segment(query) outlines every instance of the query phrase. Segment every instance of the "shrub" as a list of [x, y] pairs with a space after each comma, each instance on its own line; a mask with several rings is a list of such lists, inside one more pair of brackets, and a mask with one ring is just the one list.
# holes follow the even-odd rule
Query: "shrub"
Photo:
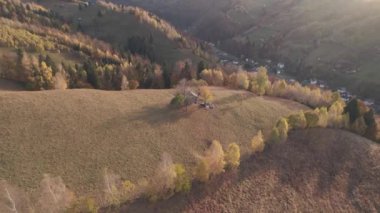
[[252, 138], [251, 143], [251, 147], [253, 154], [263, 152], [265, 147], [265, 145], [263, 135], [261, 130], [260, 130], [257, 135]]
[[234, 143], [230, 143], [232, 144], [229, 144], [227, 151], [225, 155], [225, 160], [228, 167], [235, 168], [239, 166], [240, 164], [240, 149], [238, 145], [239, 144]]
[[294, 114], [289, 116], [288, 118], [288, 122], [291, 129], [302, 129], [306, 128], [307, 124], [307, 121], [304, 113], [301, 111], [300, 113]]
[[189, 177], [186, 172], [185, 167], [181, 164], [175, 164], [175, 171], [176, 175], [175, 184], [175, 192], [182, 192], [186, 193], [190, 191], [191, 187], [191, 182]]
[[179, 108], [185, 105], [185, 96], [181, 94], [176, 94], [174, 98], [171, 100], [170, 105], [174, 107]]

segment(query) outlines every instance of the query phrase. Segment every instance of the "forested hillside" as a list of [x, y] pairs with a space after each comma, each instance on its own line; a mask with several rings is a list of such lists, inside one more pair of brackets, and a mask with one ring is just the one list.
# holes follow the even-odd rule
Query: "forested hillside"
[[[211, 60], [210, 56], [205, 52], [197, 42], [183, 36], [171, 25], [155, 16], [141, 9], [133, 7], [121, 7], [101, 1], [92, 4], [82, 1], [38, 1], [34, 2], [24, 1], [2, 0], [0, 4], [0, 77], [23, 83], [27, 89], [34, 90], [60, 88], [92, 88], [113, 90], [141, 88], [165, 88], [177, 83], [177, 78], [171, 78], [173, 69], [176, 63], [187, 65], [189, 71], [201, 60]], [[178, 68], [180, 72], [183, 68]]]
[[334, 87], [343, 86], [362, 96], [380, 100], [380, 76], [379, 72], [380, 50], [380, 39], [378, 35], [380, 23], [380, 1], [352, 0], [317, 1], [307, 0], [207, 0], [162, 1], [150, 0], [116, 0], [120, 2], [126, 2], [146, 8], [168, 19], [183, 29], [187, 29], [192, 34], [216, 43], [219, 47], [237, 55], [263, 61], [269, 59], [279, 62], [285, 62], [288, 73], [300, 79], [311, 78], [318, 78], [326, 80]]

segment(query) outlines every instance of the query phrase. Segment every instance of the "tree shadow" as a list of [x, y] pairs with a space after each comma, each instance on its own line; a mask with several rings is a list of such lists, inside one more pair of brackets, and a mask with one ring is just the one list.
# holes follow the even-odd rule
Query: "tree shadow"
[[216, 105], [221, 105], [230, 104], [235, 102], [239, 102], [242, 103], [247, 100], [251, 98], [258, 97], [255, 94], [246, 92], [246, 93], [235, 94], [215, 100], [214, 103]]
[[187, 110], [185, 108], [177, 109], [173, 108], [169, 106], [159, 107], [154, 105], [150, 106], [142, 107], [140, 111], [128, 113], [110, 119], [102, 124], [101, 128], [108, 128], [110, 129], [119, 127], [132, 122], [136, 123], [137, 122], [145, 122], [152, 126], [159, 125], [171, 124], [183, 119], [187, 119], [189, 117], [194, 113], [200, 109], [196, 106], [189, 106]]

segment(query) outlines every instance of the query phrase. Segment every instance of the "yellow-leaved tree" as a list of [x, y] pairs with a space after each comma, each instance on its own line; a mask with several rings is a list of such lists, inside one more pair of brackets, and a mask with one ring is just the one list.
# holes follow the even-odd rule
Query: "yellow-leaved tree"
[[235, 168], [239, 166], [240, 164], [240, 149], [239, 145], [235, 143], [230, 143], [232, 144], [229, 144], [228, 148], [225, 154], [225, 159], [227, 166], [231, 168]]

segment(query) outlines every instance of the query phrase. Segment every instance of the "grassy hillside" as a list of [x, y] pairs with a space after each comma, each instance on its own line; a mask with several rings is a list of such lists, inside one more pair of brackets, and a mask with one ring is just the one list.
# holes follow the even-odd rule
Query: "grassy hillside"
[[380, 39], [379, 35], [380, 17], [378, 12], [380, 8], [380, 1], [350, 0], [323, 1], [300, 0], [258, 0], [254, 1], [246, 0], [236, 0], [180, 1], [176, 0], [168, 1], [145, 0], [141, 1], [131, 0], [118, 0], [120, 1], [142, 6], [162, 15], [195, 35], [207, 40], [220, 43], [222, 48], [239, 55], [243, 54], [248, 57], [252, 57], [256, 60], [261, 60], [269, 58], [287, 63], [287, 71], [300, 78], [316, 77], [327, 80], [334, 86], [344, 86], [349, 88], [354, 92], [360, 95], [380, 100], [379, 62], [380, 52], [379, 48]]
[[45, 172], [61, 176], [67, 184], [77, 192], [83, 193], [101, 189], [103, 169], [107, 167], [124, 178], [135, 181], [140, 178], [150, 175], [163, 152], [168, 152], [176, 162], [183, 162], [187, 167], [195, 162], [195, 153], [201, 153], [213, 139], [218, 139], [225, 145], [235, 141], [242, 146], [243, 154], [247, 152], [250, 139], [262, 128], [266, 134], [279, 117], [304, 108], [301, 104], [279, 99], [257, 97], [245, 92], [216, 88], [212, 90], [216, 96], [216, 109], [209, 111], [195, 107], [190, 109], [187, 113], [171, 109], [167, 106], [173, 96], [174, 90], [141, 90], [121, 92], [111, 92], [91, 90], [48, 91], [40, 92], [0, 92], [0, 120], [1, 162], [0, 177], [28, 189], [36, 187]]
[[209, 185], [199, 187], [186, 197], [179, 196], [158, 205], [148, 205], [143, 202], [124, 207], [125, 212], [250, 212], [306, 212], [379, 212], [380, 186], [379, 182], [380, 170], [379, 166], [380, 154], [380, 146], [353, 134], [340, 130], [312, 129], [304, 131], [298, 131], [291, 134], [287, 142], [273, 147], [262, 154], [253, 157], [241, 165], [239, 172], [230, 172], [219, 178], [214, 179]]

